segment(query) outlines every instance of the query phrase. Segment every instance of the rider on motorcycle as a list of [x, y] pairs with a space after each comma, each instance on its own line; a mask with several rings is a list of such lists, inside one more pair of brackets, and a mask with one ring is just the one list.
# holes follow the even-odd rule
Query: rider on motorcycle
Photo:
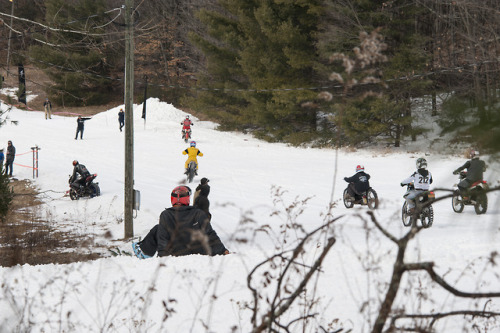
[[191, 130], [190, 126], [195, 124], [190, 120], [189, 114], [181, 123], [182, 126], [183, 124], [182, 131], [183, 137], [184, 139], [185, 132], [191, 132]]
[[85, 166], [86, 165], [81, 164], [76, 160], [74, 160], [72, 164], [73, 164], [74, 168], [73, 169], [73, 173], [69, 180], [70, 186], [74, 188], [74, 189], [81, 190], [84, 188], [86, 181], [87, 177], [89, 177], [90, 173]]
[[414, 189], [410, 190], [405, 196], [408, 206], [408, 213], [413, 214], [415, 210], [415, 198], [420, 194], [425, 191], [429, 190], [430, 185], [433, 181], [431, 173], [427, 169], [427, 162], [425, 158], [418, 158], [416, 162], [417, 171], [416, 171], [409, 177], [405, 179], [401, 182], [401, 187], [412, 183], [414, 184]]
[[[186, 168], [185, 175], [186, 173], [187, 175], [189, 162], [194, 161], [196, 164], [196, 168], [197, 166], [196, 172], [198, 169], [197, 156], [198, 156], [202, 157], [203, 155], [200, 150], [196, 148], [196, 142], [191, 140], [190, 147], [186, 149], [182, 152], [184, 155], [188, 155], [188, 158], [185, 163], [185, 170]], [[197, 171], [196, 174], [197, 176]]]
[[453, 174], [457, 174], [464, 169], [467, 169], [467, 174], [466, 178], [460, 181], [458, 188], [462, 197], [466, 196], [469, 188], [472, 184], [478, 181], [483, 180], [483, 173], [486, 169], [486, 165], [485, 162], [479, 159], [479, 150], [471, 149], [469, 153], [470, 160], [460, 167], [453, 172]]
[[364, 165], [357, 165], [356, 169], [356, 173], [351, 177], [345, 177], [344, 180], [349, 183], [347, 190], [349, 194], [355, 201], [359, 201], [364, 192], [366, 192], [370, 187], [369, 183], [370, 175], [364, 172]]

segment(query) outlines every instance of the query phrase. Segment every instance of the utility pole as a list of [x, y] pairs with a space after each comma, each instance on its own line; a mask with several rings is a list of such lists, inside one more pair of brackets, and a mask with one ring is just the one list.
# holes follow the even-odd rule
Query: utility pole
[[129, 238], [134, 236], [133, 227], [134, 188], [134, 162], [133, 119], [133, 101], [134, 79], [134, 41], [132, 12], [133, 8], [133, 0], [125, 0], [125, 23], [126, 27], [125, 40], [125, 89], [124, 93], [125, 115], [125, 174], [124, 211], [124, 238]]

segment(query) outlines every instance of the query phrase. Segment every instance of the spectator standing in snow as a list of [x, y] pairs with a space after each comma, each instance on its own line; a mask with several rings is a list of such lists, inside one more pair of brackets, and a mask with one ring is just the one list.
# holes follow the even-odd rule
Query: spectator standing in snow
[[122, 129], [124, 125], [125, 117], [124, 119], [125, 114], [123, 109], [120, 109], [119, 113], [118, 114], [119, 127], [121, 133], [122, 131]]
[[210, 187], [208, 184], [209, 180], [206, 177], [202, 178], [200, 183], [197, 187], [195, 192], [195, 196], [193, 206], [204, 211], [210, 221], [212, 216], [209, 210], [210, 203], [208, 199], [208, 196], [210, 192]]
[[47, 97], [43, 105], [45, 110], [45, 119], [51, 119], [52, 106], [50, 101]]
[[6, 158], [5, 174], [7, 174], [10, 176], [12, 176], [13, 170], [13, 163], [15, 158], [16, 150], [10, 139], [8, 142], [8, 144]]
[[186, 186], [177, 186], [172, 190], [171, 197], [172, 207], [165, 209], [161, 214], [159, 220], [159, 224], [152, 228], [143, 240], [137, 243], [132, 243], [133, 250], [136, 256], [141, 259], [149, 258], [158, 253], [158, 256], [180, 256], [193, 254], [212, 255], [220, 255], [229, 253], [212, 227], [206, 214], [201, 210], [192, 206], [189, 206], [191, 193], [191, 189]]
[[76, 141], [79, 133], [80, 133], [80, 139], [83, 139], [84, 126], [84, 122], [87, 120], [92, 119], [90, 118], [82, 118], [82, 117], [80, 114], [77, 119], [77, 129], [75, 139]]

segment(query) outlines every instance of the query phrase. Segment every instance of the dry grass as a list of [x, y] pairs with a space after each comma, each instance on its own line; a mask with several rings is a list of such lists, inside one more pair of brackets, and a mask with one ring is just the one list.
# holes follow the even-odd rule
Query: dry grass
[[40, 220], [39, 215], [41, 203], [37, 198], [37, 191], [28, 180], [21, 180], [11, 182], [14, 193], [13, 201], [4, 223], [0, 223], [0, 266], [12, 266], [20, 264], [28, 264], [32, 265], [54, 263], [67, 263], [97, 259], [102, 256], [98, 253], [82, 253], [84, 248], [88, 252], [88, 245], [93, 242], [91, 236], [74, 234], [57, 230], [57, 221]]

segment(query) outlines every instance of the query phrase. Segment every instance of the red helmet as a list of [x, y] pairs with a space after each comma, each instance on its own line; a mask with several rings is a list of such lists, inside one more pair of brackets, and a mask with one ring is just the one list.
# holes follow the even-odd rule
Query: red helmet
[[79, 161], [75, 160], [72, 162], [73, 166], [75, 166], [79, 163], [77, 162]]
[[177, 186], [172, 190], [171, 197], [171, 201], [172, 205], [179, 203], [182, 205], [186, 205], [187, 207], [190, 203], [190, 201], [191, 189], [187, 186]]
[[356, 172], [364, 171], [364, 166], [362, 165], [357, 165], [356, 170]]

